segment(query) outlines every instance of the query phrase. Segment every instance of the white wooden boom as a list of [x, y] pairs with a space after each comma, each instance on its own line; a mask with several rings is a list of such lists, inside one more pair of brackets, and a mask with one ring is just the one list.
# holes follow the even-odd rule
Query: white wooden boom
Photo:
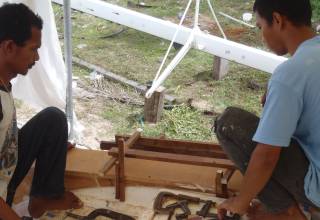
[[[71, 7], [74, 9], [114, 22], [164, 39], [171, 40], [173, 37], [178, 25], [174, 23], [140, 13], [99, 0], [71, 0]], [[198, 49], [217, 56], [248, 66], [267, 72], [272, 73], [277, 66], [286, 60], [286, 58], [274, 55], [274, 54], [225, 39], [201, 32], [197, 32], [194, 36], [198, 46], [196, 49]], [[191, 34], [192, 29], [182, 26], [176, 39], [176, 42], [184, 45]], [[63, 0], [52, 0], [54, 3], [63, 4]]]

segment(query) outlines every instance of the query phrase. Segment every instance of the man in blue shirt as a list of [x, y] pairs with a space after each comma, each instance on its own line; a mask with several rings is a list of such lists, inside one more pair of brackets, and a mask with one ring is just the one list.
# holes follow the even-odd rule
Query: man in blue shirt
[[[238, 195], [223, 202], [218, 208], [219, 218], [222, 220], [227, 211], [242, 215], [247, 213], [251, 220], [301, 220], [306, 218], [299, 206], [311, 211], [320, 207], [320, 60], [320, 39], [311, 28], [311, 20], [312, 12], [309, 0], [256, 0], [253, 8], [256, 15], [257, 24], [268, 47], [278, 55], [290, 54], [291, 58], [279, 66], [274, 72], [269, 82], [265, 103], [261, 119], [250, 113], [238, 108], [230, 107], [216, 120], [215, 129], [217, 136], [224, 150], [244, 175], [242, 186]], [[258, 208], [251, 207], [253, 198], [258, 198], [263, 205]]]

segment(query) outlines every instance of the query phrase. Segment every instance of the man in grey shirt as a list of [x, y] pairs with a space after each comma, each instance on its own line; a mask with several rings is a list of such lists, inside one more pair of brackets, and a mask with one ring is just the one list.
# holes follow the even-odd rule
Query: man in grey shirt
[[38, 218], [48, 210], [69, 209], [82, 207], [82, 202], [71, 192], [65, 191], [64, 184], [64, 175], [66, 163], [68, 128], [65, 114], [59, 109], [52, 107], [47, 108], [36, 115], [30, 120], [18, 131], [17, 127], [14, 101], [11, 94], [11, 85], [10, 81], [18, 75], [26, 75], [28, 71], [39, 59], [38, 49], [41, 47], [41, 32], [43, 24], [41, 18], [33, 13], [28, 7], [23, 4], [5, 4], [0, 7], [0, 178], [1, 184], [8, 183], [6, 202], [4, 200], [4, 195], [0, 195], [0, 219], [7, 220], [17, 220], [19, 218], [10, 207], [13, 201], [15, 191], [35, 161], [34, 174], [31, 189], [28, 209], [32, 217]]

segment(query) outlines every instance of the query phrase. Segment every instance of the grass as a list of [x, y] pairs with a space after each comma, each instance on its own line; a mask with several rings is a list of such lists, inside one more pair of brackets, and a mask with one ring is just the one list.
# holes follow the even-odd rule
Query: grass
[[[152, 80], [169, 45], [168, 41], [131, 29], [129, 29], [113, 38], [103, 38], [106, 36], [121, 29], [122, 26], [79, 12], [73, 11], [73, 55], [89, 62], [103, 67], [115, 73], [144, 84]], [[234, 63], [230, 63], [230, 69], [228, 74], [223, 80], [217, 81], [212, 80], [213, 56], [197, 50], [191, 50], [166, 81], [164, 85], [167, 89], [167, 93], [175, 96], [180, 102], [186, 102], [189, 98], [205, 103], [208, 110], [220, 113], [228, 106], [237, 106], [257, 114], [261, 113], [260, 98], [264, 91], [264, 87], [271, 75]], [[148, 125], [143, 123], [143, 109], [111, 101], [101, 109], [101, 116], [113, 123], [115, 133], [131, 133], [133, 129], [144, 128], [144, 135], [153, 136], [166, 135], [166, 137], [193, 140], [212, 140], [211, 127], [213, 118], [205, 116], [198, 111], [183, 105], [168, 111], [164, 111], [161, 122], [156, 125]], [[146, 4], [156, 6], [151, 8], [134, 8], [134, 10], [157, 17], [167, 19], [178, 23], [178, 14], [183, 12], [188, 0], [144, 0]], [[263, 48], [257, 29], [250, 29], [233, 22], [217, 13], [219, 20], [227, 35], [228, 39], [251, 46]], [[216, 12], [221, 11], [240, 20], [244, 12], [251, 12], [253, 0], [246, 1], [240, 0], [227, 1], [223, 0], [215, 0], [214, 5]], [[216, 35], [220, 35], [206, 4], [202, 4], [200, 21], [202, 25], [201, 28], [207, 30]], [[63, 37], [62, 7], [54, 4], [54, 9], [58, 31]], [[314, 20], [319, 22], [320, 12], [320, 0], [312, 0], [314, 11]], [[74, 66], [74, 74], [82, 78], [89, 74], [89, 70]], [[108, 2], [127, 7], [127, 0], [113, 0]], [[192, 24], [193, 10], [188, 15], [186, 25]], [[253, 89], [249, 87], [252, 83], [260, 85], [261, 88]], [[173, 58], [177, 51], [171, 50], [169, 59]]]
[[319, 25], [320, 19], [320, 1], [318, 0], [311, 0], [311, 2], [313, 10], [313, 19], [315, 23], [316, 21]]
[[158, 124], [155, 128], [146, 130], [145, 134], [151, 136], [159, 136], [160, 133], [170, 138], [179, 138], [189, 140], [210, 140], [212, 136], [209, 128], [212, 123], [205, 119], [200, 112], [184, 105], [177, 107], [170, 111], [165, 111], [162, 121]]
[[176, 107], [171, 110], [164, 110], [162, 120], [156, 125], [145, 124], [144, 122], [142, 109], [130, 106], [125, 107], [115, 102], [114, 104], [106, 106], [102, 114], [103, 117], [116, 124], [114, 132], [122, 134], [131, 133], [134, 129], [141, 128], [143, 129], [143, 134], [147, 136], [165, 136], [169, 138], [175, 138], [189, 140], [197, 140], [201, 141], [213, 139], [210, 128], [212, 126], [213, 120], [205, 117], [198, 111], [184, 105]]

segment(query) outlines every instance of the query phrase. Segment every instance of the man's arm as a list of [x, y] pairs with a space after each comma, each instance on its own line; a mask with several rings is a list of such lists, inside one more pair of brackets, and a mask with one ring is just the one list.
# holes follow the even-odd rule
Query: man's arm
[[226, 211], [230, 211], [241, 215], [246, 213], [249, 207], [250, 203], [258, 194], [263, 188], [271, 177], [279, 159], [281, 151], [281, 147], [277, 147], [263, 144], [259, 143], [253, 152], [246, 172], [243, 180], [239, 195], [233, 198], [227, 200], [218, 206], [219, 217], [222, 218]]
[[8, 206], [4, 200], [0, 197], [0, 219], [7, 220], [20, 220], [21, 218]]

